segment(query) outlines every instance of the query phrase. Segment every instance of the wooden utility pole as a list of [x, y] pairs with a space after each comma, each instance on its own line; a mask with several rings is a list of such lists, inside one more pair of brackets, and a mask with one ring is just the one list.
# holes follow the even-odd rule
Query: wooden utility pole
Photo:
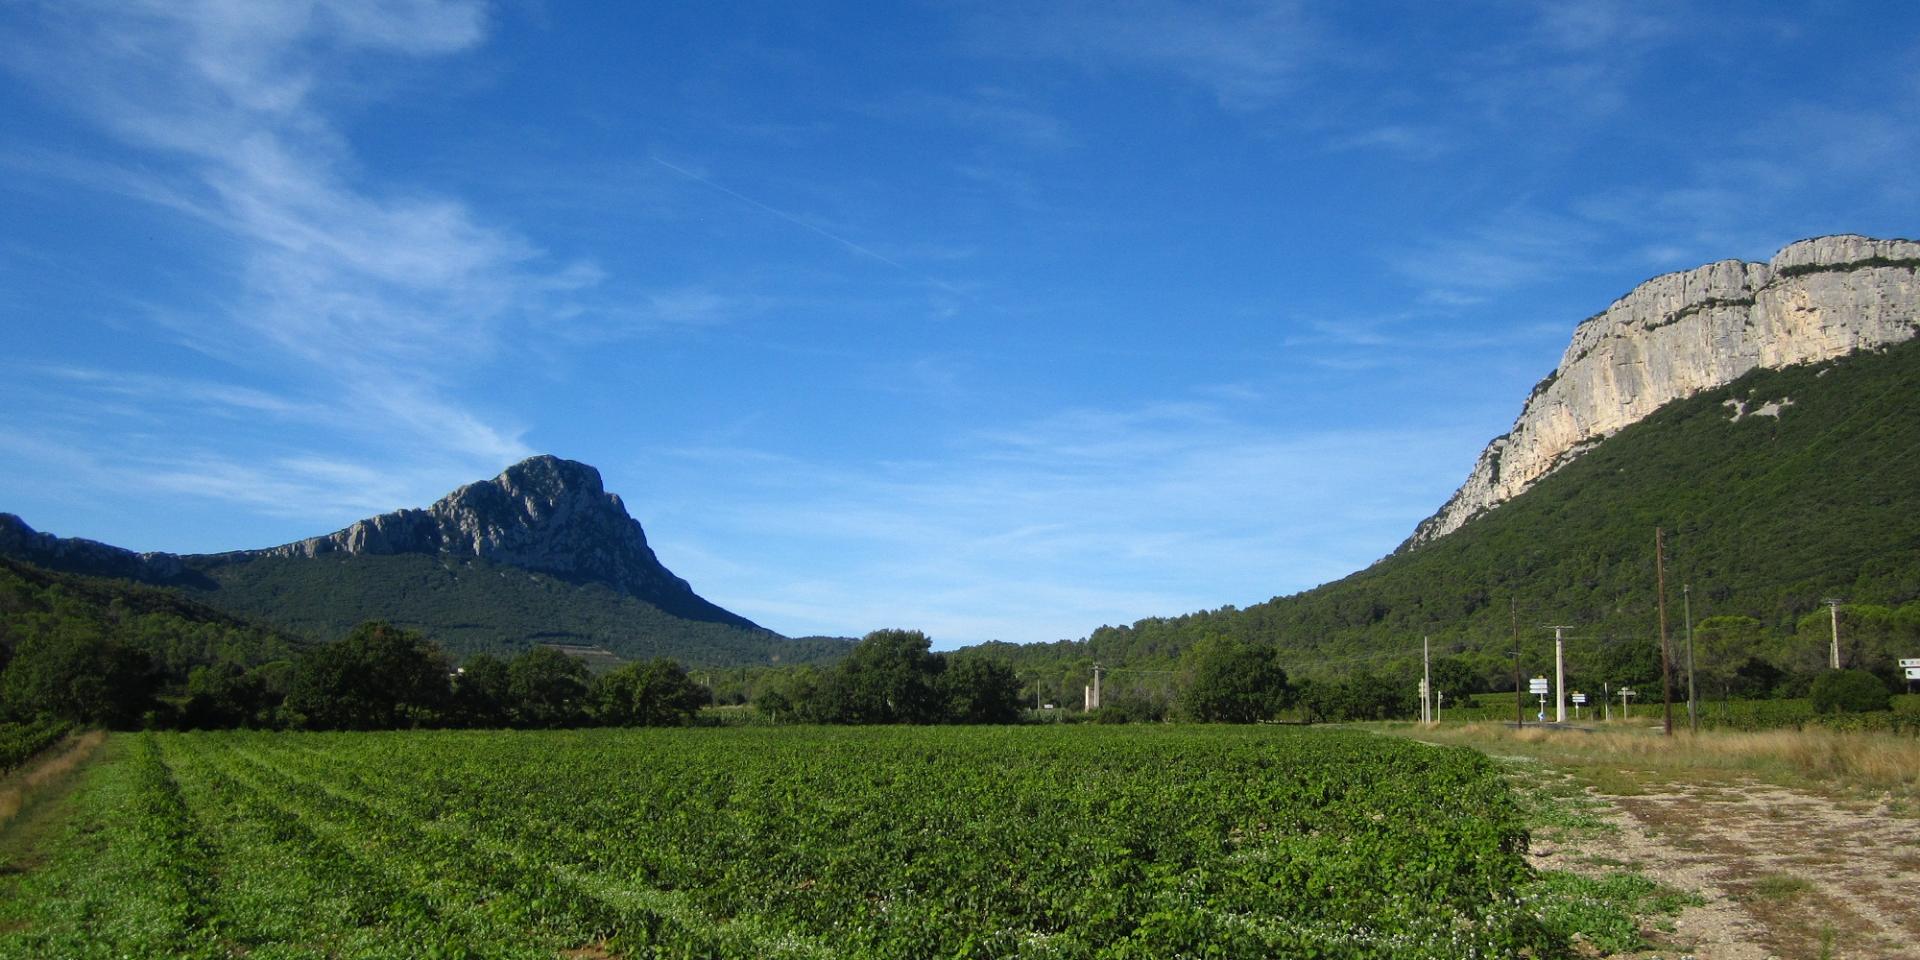
[[1516, 728], [1524, 726], [1523, 684], [1521, 666], [1520, 635], [1517, 618], [1517, 597], [1510, 597], [1510, 609], [1514, 642], [1514, 686], [1516, 710]]
[[1669, 651], [1667, 615], [1664, 588], [1663, 531], [1656, 526], [1656, 566], [1659, 619], [1659, 632], [1663, 689], [1663, 698], [1665, 710], [1664, 735], [1671, 737], [1673, 733], [1673, 689]]

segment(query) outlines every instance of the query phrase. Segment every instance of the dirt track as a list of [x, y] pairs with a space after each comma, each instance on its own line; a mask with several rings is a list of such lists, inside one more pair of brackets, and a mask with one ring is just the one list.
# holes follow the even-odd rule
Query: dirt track
[[1688, 908], [1676, 919], [1674, 931], [1657, 937], [1670, 948], [1635, 956], [1696, 957], [1700, 960], [1753, 960], [1833, 957], [1837, 960], [1903, 960], [1920, 957], [1920, 822], [1892, 815], [1881, 803], [1849, 803], [1743, 779], [1725, 784], [1667, 787], [1671, 791], [1619, 797], [1589, 792], [1608, 806], [1599, 814], [1618, 830], [1539, 845], [1534, 862], [1545, 869], [1591, 870], [1598, 864], [1628, 863], [1652, 878], [1706, 898], [1706, 905]]
[[28, 765], [0, 780], [0, 828], [4, 826], [30, 804], [47, 785], [61, 779], [78, 768], [106, 739], [104, 731], [91, 731], [70, 736], [34, 759]]

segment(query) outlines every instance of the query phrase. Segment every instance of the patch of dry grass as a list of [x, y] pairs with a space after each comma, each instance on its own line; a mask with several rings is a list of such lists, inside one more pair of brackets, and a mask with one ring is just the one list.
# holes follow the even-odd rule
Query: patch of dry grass
[[36, 761], [0, 783], [0, 825], [4, 825], [18, 815], [32, 797], [46, 784], [63, 778], [81, 765], [87, 758], [106, 738], [106, 732], [96, 730], [71, 737]]
[[1503, 724], [1472, 723], [1406, 731], [1424, 740], [1472, 746], [1493, 753], [1517, 754], [1609, 771], [1608, 780], [1621, 787], [1679, 779], [1697, 783], [1721, 775], [1742, 774], [1785, 783], [1810, 783], [1847, 790], [1889, 794], [1908, 803], [1920, 797], [1920, 738], [1895, 734], [1814, 729], [1748, 732], [1707, 730], [1695, 735], [1680, 730], [1668, 738], [1656, 730], [1628, 729], [1589, 731], [1529, 727], [1517, 730]]

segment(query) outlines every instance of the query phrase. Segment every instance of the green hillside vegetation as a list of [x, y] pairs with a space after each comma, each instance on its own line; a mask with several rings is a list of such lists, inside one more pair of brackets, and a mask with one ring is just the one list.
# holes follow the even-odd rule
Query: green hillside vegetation
[[52, 572], [0, 557], [0, 716], [22, 718], [49, 716], [72, 722], [136, 725], [163, 697], [187, 698], [194, 683], [218, 674], [265, 676], [286, 669], [306, 644], [276, 629], [236, 617], [173, 592], [119, 581]]
[[[1650, 683], [1659, 676], [1654, 528], [1665, 528], [1669, 630], [1677, 645], [1684, 631], [1683, 583], [1689, 589], [1705, 695], [1804, 695], [1825, 665], [1831, 625], [1824, 598], [1840, 598], [1842, 662], [1871, 671], [1896, 690], [1895, 657], [1920, 657], [1920, 419], [1920, 340], [1890, 350], [1778, 371], [1757, 371], [1725, 387], [1676, 402], [1607, 440], [1523, 494], [1448, 536], [1312, 590], [1262, 603], [1100, 628], [1083, 641], [1027, 646], [991, 644], [979, 649], [1012, 663], [1033, 690], [1077, 704], [1095, 661], [1108, 668], [1108, 700], [1171, 696], [1183, 679], [1182, 654], [1214, 636], [1275, 646], [1288, 673], [1311, 680], [1374, 680], [1409, 691], [1417, 676], [1422, 635], [1430, 636], [1441, 668], [1459, 677], [1452, 689], [1512, 690], [1515, 621], [1523, 639], [1522, 670], [1531, 676], [1551, 672], [1551, 624], [1568, 624], [1570, 683]], [[1787, 404], [1779, 417], [1748, 415], [1734, 421], [1729, 399], [1755, 409], [1772, 400]]]
[[688, 722], [713, 695], [666, 657], [627, 663], [595, 676], [585, 661], [548, 646], [535, 645], [508, 659], [478, 653], [459, 667], [437, 644], [419, 633], [378, 622], [363, 623], [326, 642], [310, 643], [164, 590], [121, 581], [58, 573], [0, 557], [0, 773], [32, 755], [76, 724], [117, 728], [188, 728], [389, 729], [419, 727], [547, 727], [665, 725]]
[[188, 563], [202, 577], [188, 578], [188, 595], [236, 614], [268, 620], [306, 638], [325, 639], [341, 636], [364, 621], [381, 620], [424, 634], [457, 659], [479, 653], [515, 654], [544, 643], [601, 647], [628, 661], [667, 657], [692, 667], [825, 662], [845, 655], [849, 642], [817, 638], [789, 640], [769, 631], [680, 618], [602, 584], [577, 584], [554, 576], [476, 559], [458, 560], [419, 554], [316, 558], [254, 558], [236, 561], [210, 557], [189, 558]]

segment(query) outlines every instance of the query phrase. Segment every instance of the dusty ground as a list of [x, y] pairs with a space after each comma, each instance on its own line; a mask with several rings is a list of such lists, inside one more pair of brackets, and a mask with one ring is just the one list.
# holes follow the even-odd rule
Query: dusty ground
[[1885, 802], [1840, 800], [1743, 778], [1730, 778], [1714, 784], [1664, 784], [1648, 792], [1615, 797], [1587, 787], [1587, 795], [1602, 802], [1587, 809], [1610, 829], [1551, 831], [1536, 844], [1535, 863], [1542, 868], [1587, 871], [1632, 866], [1656, 881], [1702, 896], [1704, 905], [1684, 909], [1671, 929], [1653, 937], [1667, 949], [1641, 956], [1691, 956], [1704, 960], [1820, 959], [1873, 960], [1920, 957], [1920, 821], [1892, 814]]

